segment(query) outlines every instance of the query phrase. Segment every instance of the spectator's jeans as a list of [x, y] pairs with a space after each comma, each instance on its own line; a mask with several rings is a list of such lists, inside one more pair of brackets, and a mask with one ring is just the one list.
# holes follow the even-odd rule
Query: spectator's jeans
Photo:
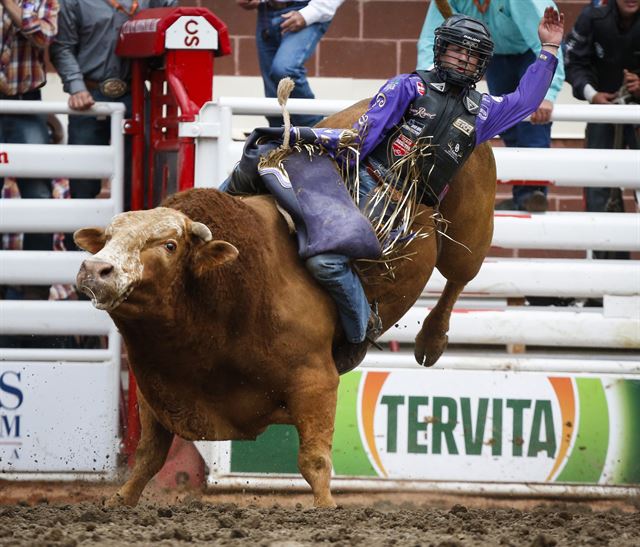
[[[49, 144], [49, 139], [46, 121], [46, 115], [14, 115], [0, 114], [0, 142], [5, 143], [28, 144]], [[18, 178], [16, 181], [22, 198], [29, 199], [46, 199], [52, 197], [51, 180], [36, 178]], [[51, 251], [53, 247], [52, 234], [45, 234], [25, 233], [23, 241], [23, 250], [42, 250]], [[13, 96], [0, 95], [0, 100], [10, 100], [37, 101], [41, 100], [41, 93], [39, 89], [24, 94]], [[38, 161], [38, 157], [33, 156], [32, 161]]]
[[[350, 264], [351, 259], [343, 255], [333, 254], [321, 254], [310, 258], [306, 262], [306, 267], [314, 277], [332, 297], [335, 301], [340, 319], [348, 341], [352, 343], [359, 343], [364, 340], [371, 311], [367, 298], [360, 280]], [[377, 184], [362, 166], [359, 172], [360, 178], [360, 206], [362, 211], [367, 205], [367, 197]]]
[[[68, 126], [68, 143], [75, 145], [108, 145], [110, 141], [110, 117], [100, 118], [82, 115], [70, 115]], [[70, 194], [72, 198], [93, 199], [100, 193], [101, 183], [100, 179], [70, 179]], [[131, 196], [131, 139], [125, 136], [124, 181], [124, 211], [130, 210]], [[112, 99], [105, 96], [97, 89], [90, 92], [96, 102], [123, 102], [126, 107], [126, 116], [130, 116], [131, 108], [131, 95], [127, 94], [118, 99]]]
[[[277, 97], [277, 87], [280, 80], [288, 76], [293, 79], [295, 86], [291, 94], [291, 98], [315, 98], [306, 78], [306, 70], [304, 65], [313, 53], [318, 43], [327, 30], [330, 22], [312, 24], [297, 32], [282, 34], [280, 28], [283, 21], [282, 15], [297, 8], [291, 7], [280, 10], [272, 10], [265, 4], [260, 4], [258, 11], [256, 34], [256, 41], [259, 64], [263, 79], [265, 97]], [[321, 120], [323, 116], [307, 115], [291, 115], [291, 121], [293, 125], [311, 127]], [[279, 127], [283, 125], [282, 116], [267, 118], [271, 127]]]
[[[587, 124], [586, 133], [586, 147], [593, 149], [612, 149], [614, 145], [615, 127], [613, 124]], [[584, 188], [585, 210], [589, 212], [605, 212], [607, 203], [611, 194], [611, 188], [605, 187], [589, 187]], [[624, 125], [622, 135], [622, 148], [638, 149], [639, 145], [633, 125]], [[593, 256], [600, 259], [630, 259], [630, 254], [625, 251], [594, 251]]]
[[[494, 54], [486, 73], [486, 77], [489, 90], [492, 95], [502, 95], [515, 91], [528, 66], [536, 60], [536, 54], [529, 50], [523, 54], [509, 55]], [[551, 124], [535, 125], [528, 122], [521, 122], [500, 135], [507, 147], [527, 147], [548, 148], [551, 144]], [[543, 186], [513, 186], [513, 201], [518, 208], [523, 209], [526, 198], [535, 190], [540, 190], [546, 195], [548, 190]]]

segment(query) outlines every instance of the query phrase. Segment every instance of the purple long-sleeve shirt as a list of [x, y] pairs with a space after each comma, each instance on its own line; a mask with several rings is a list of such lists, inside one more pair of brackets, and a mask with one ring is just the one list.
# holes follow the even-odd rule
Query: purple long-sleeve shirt
[[[514, 92], [500, 96], [483, 94], [480, 112], [477, 118], [475, 138], [477, 145], [490, 139], [518, 123], [531, 114], [535, 112], [544, 98], [553, 78], [558, 61], [556, 57], [548, 52], [542, 51], [535, 62], [530, 65], [521, 79], [517, 88]], [[417, 74], [402, 74], [387, 81], [371, 102], [365, 118], [360, 118], [366, 125], [366, 134], [361, 144], [360, 152], [361, 158], [366, 157], [402, 119], [409, 106], [425, 89], [424, 83]], [[359, 121], [353, 128], [360, 130], [361, 126]]]
[[[557, 57], [543, 50], [535, 62], [531, 64], [523, 76], [515, 92], [497, 97], [484, 92], [476, 125], [476, 146], [492, 138], [513, 126], [537, 110], [551, 84], [558, 62]], [[409, 105], [425, 90], [424, 81], [416, 74], [402, 74], [387, 81], [370, 103], [366, 115], [366, 133], [360, 149], [360, 156], [365, 157], [382, 141], [387, 133], [401, 121]], [[353, 127], [358, 130], [361, 126], [357, 124]]]
[[[542, 50], [537, 60], [529, 66], [515, 91], [501, 96], [483, 94], [475, 128], [475, 142], [476, 146], [490, 139], [518, 123], [537, 110], [551, 84], [558, 61], [554, 55]], [[354, 126], [360, 137], [360, 158], [364, 159], [401, 121], [410, 105], [420, 94], [425, 92], [425, 84], [417, 74], [401, 74], [387, 81], [371, 102], [367, 111]], [[336, 129], [312, 128], [316, 143], [321, 145], [340, 162], [345, 160], [339, 147], [342, 130]], [[291, 137], [293, 142], [297, 142], [296, 128], [291, 128]]]

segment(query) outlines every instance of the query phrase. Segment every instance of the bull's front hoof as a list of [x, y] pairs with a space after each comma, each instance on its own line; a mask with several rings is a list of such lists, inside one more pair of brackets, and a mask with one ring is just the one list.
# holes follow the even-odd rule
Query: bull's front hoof
[[115, 508], [119, 507], [128, 506], [132, 507], [137, 504], [137, 500], [130, 499], [126, 499], [120, 492], [117, 492], [108, 499], [105, 504], [106, 508]]
[[448, 345], [448, 336], [444, 334], [438, 337], [429, 336], [423, 337], [419, 334], [416, 338], [415, 344], [414, 355], [416, 360], [421, 366], [428, 367], [432, 367], [438, 360]]
[[316, 498], [314, 500], [314, 507], [317, 508], [323, 508], [334, 509], [338, 506], [337, 505], [331, 496], [327, 498], [322, 499]]
[[106, 508], [112, 508], [121, 507], [125, 505], [124, 500], [124, 498], [118, 493], [116, 493], [110, 497], [105, 503]]

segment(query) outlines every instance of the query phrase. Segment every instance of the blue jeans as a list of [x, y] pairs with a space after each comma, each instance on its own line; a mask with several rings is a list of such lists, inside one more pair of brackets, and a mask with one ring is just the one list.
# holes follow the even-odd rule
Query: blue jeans
[[[0, 114], [0, 143], [30, 144], [49, 144], [49, 137], [46, 122], [46, 115], [16, 115]], [[51, 180], [38, 178], [18, 178], [16, 181], [22, 198], [29, 199], [47, 199], [52, 197]], [[24, 233], [23, 250], [42, 250], [51, 251], [53, 247], [52, 234], [44, 234]], [[0, 94], [0, 100], [22, 100], [27, 101], [32, 100], [37, 101], [41, 100], [40, 90], [35, 90], [18, 96], [8, 96]], [[33, 161], [38, 161], [34, 156]]]
[[[536, 54], [529, 50], [523, 54], [509, 55], [503, 55], [495, 54], [488, 66], [486, 76], [489, 90], [492, 95], [502, 95], [515, 91], [528, 66], [536, 60]], [[528, 122], [520, 122], [500, 135], [507, 147], [526, 147], [549, 148], [551, 144], [551, 124], [535, 125]], [[534, 190], [541, 190], [546, 196], [547, 188], [543, 186], [513, 186], [513, 201], [518, 208], [524, 208], [524, 201]]]
[[[108, 145], [110, 141], [110, 117], [100, 118], [87, 116], [70, 115], [68, 125], [68, 143], [74, 145]], [[102, 182], [98, 179], [70, 179], [70, 194], [72, 198], [93, 199], [99, 194]], [[124, 186], [124, 211], [130, 210], [131, 198], [131, 141], [129, 137], [125, 137]], [[115, 102], [114, 100], [105, 96], [97, 89], [89, 91], [96, 102]], [[126, 116], [130, 116], [131, 108], [131, 96], [128, 94], [115, 101], [122, 102], [126, 105]]]
[[[335, 301], [340, 319], [348, 341], [352, 343], [359, 343], [364, 340], [371, 309], [361, 282], [350, 264], [351, 260], [348, 256], [333, 254], [321, 254], [310, 258], [306, 262], [306, 267], [313, 276], [329, 293]], [[362, 166], [359, 172], [360, 178], [359, 196], [360, 200], [360, 209], [364, 210], [368, 199], [376, 183]]]
[[[282, 15], [297, 8], [292, 6], [281, 10], [272, 10], [265, 4], [260, 4], [258, 11], [256, 34], [256, 43], [259, 63], [264, 85], [265, 96], [272, 98], [277, 97], [277, 87], [280, 80], [288, 76], [293, 79], [295, 86], [291, 94], [291, 98], [315, 98], [307, 80], [305, 64], [311, 56], [320, 40], [327, 30], [330, 22], [312, 24], [297, 32], [282, 35], [280, 27], [283, 21]], [[321, 120], [323, 116], [309, 115], [291, 115], [292, 124], [298, 126], [313, 126]], [[283, 120], [281, 116], [267, 118], [271, 127], [279, 127], [283, 125]]]

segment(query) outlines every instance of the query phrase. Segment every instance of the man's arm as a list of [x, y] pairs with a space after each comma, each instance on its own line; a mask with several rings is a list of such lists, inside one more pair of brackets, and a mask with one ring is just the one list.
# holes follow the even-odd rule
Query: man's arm
[[591, 23], [592, 7], [588, 5], [580, 14], [566, 41], [566, 50], [565, 65], [567, 80], [571, 85], [574, 97], [596, 104], [610, 104], [615, 98], [615, 93], [598, 92], [598, 79], [591, 62], [591, 58], [593, 50], [593, 31]]
[[289, 32], [297, 32], [309, 25], [331, 21], [336, 11], [344, 0], [311, 0], [308, 5], [298, 10], [293, 10], [282, 15], [284, 21], [280, 26], [283, 35]]
[[42, 49], [46, 48], [54, 39], [58, 30], [57, 26], [58, 20], [59, 5], [57, 0], [46, 0], [44, 9], [41, 16], [38, 12], [38, 7], [33, 1], [27, 0], [20, 6], [13, 0], [0, 0], [0, 4], [6, 9], [12, 22], [19, 30], [22, 35], [26, 38], [36, 47]]
[[78, 0], [61, 0], [61, 6], [58, 35], [50, 48], [51, 60], [62, 80], [64, 89], [69, 95], [69, 107], [76, 110], [84, 110], [93, 106], [94, 100], [85, 85], [83, 74], [79, 66], [75, 53], [79, 43], [79, 28], [77, 17], [79, 7]]
[[434, 2], [432, 1], [429, 6], [425, 20], [417, 45], [417, 70], [427, 70], [432, 66], [434, 61], [433, 54], [434, 41], [435, 33], [435, 29], [443, 23], [444, 19]]
[[345, 0], [311, 0], [308, 5], [300, 9], [298, 12], [303, 18], [307, 26], [316, 23], [328, 22], [328, 21], [332, 20], [337, 10], [344, 1]]

